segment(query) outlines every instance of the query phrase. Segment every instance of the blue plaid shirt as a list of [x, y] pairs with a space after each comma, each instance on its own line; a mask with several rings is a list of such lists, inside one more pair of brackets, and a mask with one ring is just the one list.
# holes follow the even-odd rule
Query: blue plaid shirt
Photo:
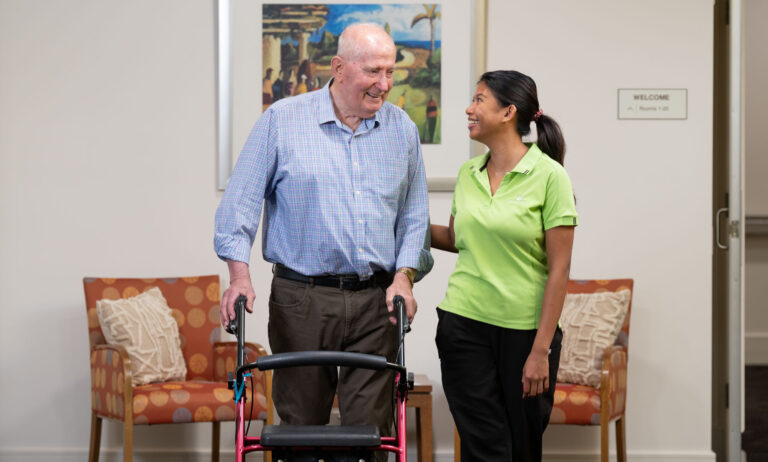
[[269, 262], [282, 264], [304, 275], [343, 274], [355, 273], [365, 280], [378, 270], [394, 271], [402, 267], [416, 268], [421, 277], [431, 269], [433, 262], [429, 249], [428, 193], [417, 127], [402, 110], [386, 102], [373, 118], [363, 120], [354, 132], [336, 117], [329, 90], [330, 83], [320, 90], [281, 100], [270, 106], [255, 124], [240, 155], [216, 214], [214, 246], [218, 257], [248, 263], [263, 204], [264, 208], [263, 241], [263, 258]]

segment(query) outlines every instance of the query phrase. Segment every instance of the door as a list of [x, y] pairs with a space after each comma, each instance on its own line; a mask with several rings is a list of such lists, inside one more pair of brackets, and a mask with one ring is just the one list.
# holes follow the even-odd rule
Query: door
[[713, 248], [713, 325], [712, 410], [712, 444], [718, 461], [741, 461], [741, 435], [743, 431], [743, 375], [744, 371], [743, 338], [743, 273], [744, 269], [743, 152], [742, 103], [743, 99], [742, 70], [742, 35], [743, 15], [742, 0], [715, 0], [714, 47], [713, 194], [713, 214], [715, 230]]

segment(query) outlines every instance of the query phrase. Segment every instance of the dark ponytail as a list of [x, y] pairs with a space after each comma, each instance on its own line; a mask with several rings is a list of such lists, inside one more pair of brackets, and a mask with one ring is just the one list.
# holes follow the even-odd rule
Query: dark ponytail
[[546, 153], [552, 158], [562, 165], [564, 161], [565, 149], [565, 142], [559, 124], [552, 118], [542, 113], [535, 122], [537, 129], [537, 143], [541, 150]]
[[537, 131], [537, 144], [543, 152], [559, 163], [563, 164], [565, 152], [565, 142], [559, 124], [552, 118], [541, 112], [538, 101], [536, 83], [528, 76], [516, 71], [491, 71], [483, 74], [477, 83], [483, 82], [490, 90], [502, 106], [514, 105], [517, 110], [517, 130], [521, 137], [530, 134], [530, 123], [535, 120]]

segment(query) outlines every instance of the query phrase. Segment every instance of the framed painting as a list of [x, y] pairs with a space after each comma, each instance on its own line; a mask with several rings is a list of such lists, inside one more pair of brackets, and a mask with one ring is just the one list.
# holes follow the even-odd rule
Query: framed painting
[[218, 188], [225, 189], [234, 162], [253, 125], [263, 111], [275, 101], [322, 88], [331, 77], [330, 62], [336, 51], [339, 33], [349, 24], [363, 22], [380, 24], [392, 37], [397, 49], [394, 83], [387, 100], [405, 110], [418, 127], [430, 191], [452, 191], [458, 169], [477, 149], [476, 143], [471, 143], [467, 135], [464, 109], [468, 103], [477, 78], [485, 68], [485, 0], [427, 4], [404, 0], [393, 3], [348, 0], [317, 3], [293, 1], [219, 0], [218, 5]]

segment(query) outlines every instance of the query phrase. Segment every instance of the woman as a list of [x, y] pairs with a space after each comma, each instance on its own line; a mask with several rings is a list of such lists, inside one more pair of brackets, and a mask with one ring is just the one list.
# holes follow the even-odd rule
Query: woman
[[[565, 296], [577, 215], [570, 181], [562, 165], [565, 147], [559, 125], [539, 109], [536, 86], [530, 77], [515, 71], [495, 71], [482, 74], [471, 103], [467, 110], [470, 137], [487, 145], [489, 153], [466, 162], [459, 172], [448, 226], [431, 225], [432, 247], [459, 253], [445, 297], [438, 308], [439, 320], [436, 339], [441, 365], [443, 386], [461, 438], [462, 461], [537, 461], [541, 459], [541, 441], [552, 408], [562, 335], [558, 323]], [[524, 143], [522, 137], [529, 134], [532, 121], [537, 126], [538, 143]]]

